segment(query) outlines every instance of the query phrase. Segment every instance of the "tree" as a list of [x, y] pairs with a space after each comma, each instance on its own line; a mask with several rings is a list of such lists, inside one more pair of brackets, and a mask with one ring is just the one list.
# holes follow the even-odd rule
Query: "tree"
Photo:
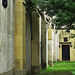
[[[30, 11], [34, 10], [39, 11], [37, 12], [41, 15], [43, 15], [42, 12], [45, 12], [45, 16], [46, 15], [50, 17], [56, 16], [57, 17], [53, 18], [53, 24], [57, 25], [56, 26], [56, 29], [60, 29], [62, 26], [66, 26], [64, 27], [68, 30], [67, 31], [71, 29], [75, 29], [75, 10], [74, 12], [75, 6], [75, 1], [73, 0], [26, 0], [27, 6], [26, 4], [28, 10], [29, 9]], [[50, 22], [50, 19], [47, 18], [47, 22]], [[30, 7], [28, 7], [31, 2], [30, 10], [29, 8]]]

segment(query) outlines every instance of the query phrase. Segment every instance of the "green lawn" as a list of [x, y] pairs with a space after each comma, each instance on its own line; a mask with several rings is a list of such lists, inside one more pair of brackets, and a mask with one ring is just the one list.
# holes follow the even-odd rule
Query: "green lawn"
[[75, 75], [75, 62], [56, 62], [58, 63], [53, 63], [55, 64], [51, 67], [48, 67], [48, 68], [40, 71], [39, 75]]

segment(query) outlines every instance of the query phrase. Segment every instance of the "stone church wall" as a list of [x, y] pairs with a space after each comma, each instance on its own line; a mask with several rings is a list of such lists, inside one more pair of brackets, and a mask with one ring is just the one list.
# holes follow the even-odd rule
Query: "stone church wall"
[[15, 0], [7, 0], [7, 7], [5, 8], [3, 7], [2, 2], [4, 0], [0, 0], [0, 75], [7, 75], [5, 74], [9, 75], [13, 75], [14, 63], [14, 22], [15, 18], [14, 20], [15, 13], [14, 15], [14, 5], [15, 7], [14, 3], [15, 5]]
[[[70, 30], [69, 34], [68, 32], [64, 32], [67, 30], [60, 30], [59, 32], [59, 36], [60, 46], [59, 50], [60, 48], [60, 54], [59, 52], [60, 56], [60, 61], [62, 61], [62, 45], [69, 45], [70, 47], [70, 61], [75, 61], [75, 38], [71, 38], [72, 34], [75, 34], [75, 30]], [[67, 38], [67, 42], [64, 41], [65, 36]]]

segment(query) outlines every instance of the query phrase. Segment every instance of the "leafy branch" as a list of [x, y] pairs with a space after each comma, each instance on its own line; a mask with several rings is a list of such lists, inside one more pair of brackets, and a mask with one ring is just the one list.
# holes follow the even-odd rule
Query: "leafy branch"
[[[56, 29], [61, 29], [59, 28], [65, 27], [67, 30], [68, 32], [70, 29], [74, 29], [75, 31], [75, 10], [74, 12], [75, 8], [75, 1], [73, 0], [25, 0], [26, 2], [27, 10], [30, 12], [34, 10], [39, 12], [38, 13], [42, 16], [44, 16], [43, 12], [44, 13], [45, 11], [45, 16], [46, 14], [49, 18], [50, 16], [49, 20], [47, 17], [47, 22], [51, 22], [50, 19], [51, 17], [53, 20], [54, 23], [52, 23], [56, 25]], [[57, 17], [53, 18], [52, 17], [56, 16]]]

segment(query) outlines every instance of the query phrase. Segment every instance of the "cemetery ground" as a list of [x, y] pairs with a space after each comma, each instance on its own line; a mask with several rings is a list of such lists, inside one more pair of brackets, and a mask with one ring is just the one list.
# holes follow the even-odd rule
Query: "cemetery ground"
[[46, 69], [41, 70], [39, 74], [37, 75], [75, 75], [75, 62], [71, 62], [67, 61], [65, 62], [60, 62], [54, 63], [52, 67], [48, 66], [48, 68]]

